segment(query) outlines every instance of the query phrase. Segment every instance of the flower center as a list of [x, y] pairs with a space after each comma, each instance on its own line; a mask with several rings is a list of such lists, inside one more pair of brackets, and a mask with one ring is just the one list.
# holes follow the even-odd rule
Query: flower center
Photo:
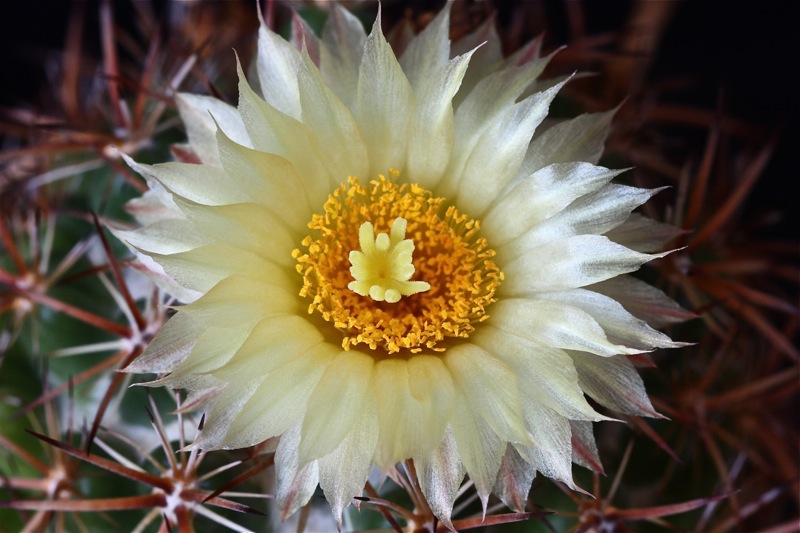
[[[425, 349], [444, 352], [447, 339], [468, 337], [477, 323], [487, 319], [486, 307], [496, 300], [495, 293], [504, 277], [493, 260], [495, 254], [483, 237], [477, 237], [480, 223], [444, 204], [446, 200], [415, 184], [396, 184], [382, 175], [365, 186], [360, 185], [357, 178], [350, 178], [329, 196], [322, 213], [313, 215], [308, 225], [312, 232], [293, 253], [304, 284], [299, 294], [310, 299], [309, 313], [317, 313], [342, 333], [344, 350], [360, 344], [392, 354], [405, 350], [415, 353]], [[410, 281], [412, 276], [423, 281]]]

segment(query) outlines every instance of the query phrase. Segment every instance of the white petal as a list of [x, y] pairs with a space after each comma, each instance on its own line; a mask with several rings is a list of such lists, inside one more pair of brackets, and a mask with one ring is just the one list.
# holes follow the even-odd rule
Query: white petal
[[623, 353], [631, 354], [640, 352], [623, 346], [615, 345], [607, 340], [604, 330], [589, 314], [579, 309], [559, 302], [531, 299], [512, 299], [508, 298], [495, 303], [491, 309], [491, 325], [495, 327], [536, 343], [557, 348], [587, 351], [605, 356], [610, 356]]
[[265, 377], [261, 377], [224, 386], [214, 399], [212, 408], [208, 411], [202, 433], [195, 442], [194, 446], [210, 449], [219, 446], [228, 430], [230, 424], [243, 406], [255, 392]]
[[459, 88], [471, 56], [471, 52], [454, 59], [437, 72], [426, 79], [416, 91], [417, 105], [408, 146], [406, 166], [409, 180], [430, 189], [436, 187], [449, 162], [454, 144], [454, 120], [452, 100]]
[[297, 87], [297, 66], [300, 60], [300, 54], [291, 44], [270, 29], [262, 22], [259, 27], [258, 38], [257, 68], [259, 83], [264, 99], [279, 111], [298, 120], [300, 116], [300, 105]]
[[516, 512], [525, 512], [527, 498], [532, 482], [536, 475], [536, 468], [520, 456], [515, 447], [509, 444], [504, 455], [497, 477], [495, 486], [492, 492], [499, 497], [504, 504]]
[[358, 127], [351, 113], [324, 81], [317, 69], [307, 55], [303, 57], [298, 76], [298, 81], [302, 106], [302, 117], [305, 123], [311, 125], [310, 132], [312, 136], [315, 150], [325, 155], [325, 162], [333, 175], [343, 183], [348, 176], [368, 177], [369, 163], [366, 146]]
[[444, 356], [444, 361], [453, 378], [456, 389], [460, 390], [466, 398], [471, 411], [481, 417], [503, 441], [528, 442], [528, 436], [522, 418], [518, 379], [513, 370], [489, 352], [478, 346], [470, 343], [464, 343], [449, 349]]
[[551, 102], [564, 83], [543, 92], [534, 94], [524, 100], [505, 109], [493, 120], [486, 122], [485, 128], [467, 159], [461, 175], [449, 175], [458, 183], [456, 204], [466, 212], [480, 216], [512, 179], [524, 158], [526, 150], [535, 130], [546, 116]]
[[615, 243], [603, 236], [593, 235], [579, 235], [560, 240], [552, 241], [534, 248], [524, 250], [521, 254], [511, 246], [502, 249], [503, 257], [516, 257], [502, 266], [505, 277], [504, 293], [511, 295], [529, 295], [534, 293], [556, 291], [581, 287], [637, 270], [642, 264], [666, 254], [651, 255], [638, 253]]
[[303, 184], [303, 178], [289, 161], [279, 156], [247, 148], [232, 142], [221, 134], [218, 138], [221, 163], [227, 172], [237, 180], [238, 186], [250, 192], [248, 196], [255, 197], [257, 203], [270, 211], [293, 228], [303, 228], [310, 218], [312, 212]]
[[568, 355], [564, 351], [522, 337], [519, 333], [504, 331], [485, 325], [474, 337], [474, 342], [481, 344], [512, 368], [522, 385], [521, 392], [524, 417], [530, 417], [530, 411], [534, 411], [540, 407], [549, 407], [567, 418], [597, 420], [603, 419], [587, 402], [579, 385], [578, 375]]
[[571, 432], [569, 421], [558, 413], [543, 405], [532, 406], [525, 410], [526, 424], [533, 438], [533, 444], [528, 446], [516, 445], [516, 450], [544, 476], [561, 481], [571, 488], [575, 489], [572, 477], [572, 453]]
[[[149, 232], [148, 241], [141, 246], [145, 250], [166, 254], [182, 252], [208, 243], [219, 242], [257, 254], [280, 265], [293, 268], [296, 263], [291, 254], [299, 241], [299, 236], [290, 231], [285, 222], [273, 213], [259, 205], [252, 203], [210, 207], [197, 205], [186, 201], [176, 200], [179, 207], [189, 220], [187, 224], [191, 229], [185, 231], [182, 226], [171, 221], [166, 227], [158, 230], [168, 232], [169, 226], [175, 226], [175, 239], [185, 238], [188, 246], [153, 249], [152, 243], [154, 239], [151, 234], [155, 229], [155, 225], [144, 228]], [[186, 231], [191, 231], [191, 238], [185, 237]]]
[[357, 92], [359, 69], [366, 40], [366, 33], [362, 24], [352, 13], [342, 7], [337, 3], [333, 3], [329, 16], [323, 28], [322, 36], [321, 59], [320, 63], [323, 76], [345, 105], [351, 110], [355, 110], [355, 100]]
[[310, 398], [303, 422], [302, 437], [299, 454], [301, 464], [323, 457], [336, 449], [349, 433], [369, 401], [368, 396], [372, 389], [374, 369], [374, 361], [371, 357], [354, 350], [341, 352], [327, 368]]
[[278, 487], [276, 497], [281, 514], [281, 520], [284, 520], [308, 503], [316, 488], [319, 480], [318, 465], [316, 461], [307, 464], [300, 469], [298, 462], [298, 453], [300, 442], [301, 424], [298, 423], [282, 434], [281, 438], [275, 453], [275, 463], [277, 482]]
[[220, 167], [216, 142], [217, 124], [230, 137], [240, 144], [247, 146], [252, 146], [240, 115], [234, 107], [213, 97], [183, 93], [179, 93], [176, 97], [176, 102], [181, 119], [186, 128], [191, 148], [204, 164]]
[[369, 474], [378, 438], [378, 423], [374, 405], [369, 402], [360, 407], [358, 417], [349, 432], [335, 450], [318, 461], [320, 484], [330, 505], [335, 520], [339, 529], [342, 529], [342, 510], [352, 502], [353, 497], [361, 494]]
[[147, 347], [144, 352], [129, 365], [122, 370], [126, 372], [137, 373], [143, 373], [147, 372], [158, 373], [171, 372], [188, 356], [197, 340], [199, 329], [189, 315], [179, 312], [167, 321]]
[[400, 58], [400, 63], [412, 87], [416, 92], [421, 87], [429, 83], [431, 77], [439, 73], [447, 64], [450, 57], [450, 42], [449, 38], [450, 24], [450, 4], [448, 3], [426, 27], [423, 31], [412, 40]]
[[508, 187], [505, 192], [495, 203], [484, 218], [482, 226], [495, 249], [520, 236], [537, 224], [559, 213], [576, 199], [600, 188], [623, 170], [611, 170], [586, 163], [551, 164], [525, 179]]
[[608, 296], [620, 303], [623, 307], [635, 316], [645, 321], [653, 327], [660, 328], [694, 318], [696, 315], [684, 309], [660, 290], [631, 276], [622, 275], [588, 287], [587, 288]]
[[416, 355], [409, 360], [387, 359], [377, 362], [375, 369], [374, 392], [380, 426], [380, 447], [377, 452], [377, 464], [386, 471], [395, 464], [412, 456], [424, 455], [437, 447], [444, 435], [444, 430], [451, 415], [454, 390], [452, 380], [440, 357]]
[[242, 406], [241, 410], [233, 421], [224, 439], [221, 443], [225, 448], [236, 449], [254, 445], [281, 434], [304, 416], [307, 400], [325, 369], [334, 356], [328, 351], [314, 346], [303, 354], [299, 354], [280, 367], [270, 372], [247, 403]]
[[595, 355], [581, 352], [570, 352], [579, 376], [581, 386], [590, 396], [603, 405], [615, 411], [625, 414], [640, 416], [661, 417], [654, 409], [647, 395], [641, 378], [631, 362], [623, 355], [611, 357], [599, 357]]
[[607, 236], [614, 241], [634, 250], [642, 252], [653, 252], [663, 250], [668, 243], [686, 232], [670, 224], [664, 224], [648, 218], [640, 214], [634, 213], [621, 225], [608, 232]]
[[292, 289], [237, 276], [233, 276], [223, 280], [198, 300], [181, 308], [182, 312], [190, 313], [193, 319], [203, 324], [227, 327], [255, 320], [259, 320], [273, 316], [294, 315], [305, 311]]
[[414, 96], [409, 83], [394, 55], [381, 30], [379, 19], [376, 19], [373, 29], [366, 41], [363, 58], [360, 66], [355, 114], [370, 155], [370, 177], [387, 173], [388, 169], [393, 168], [402, 171], [401, 165], [405, 162], [410, 121], [414, 114]]
[[167, 274], [183, 287], [205, 293], [222, 280], [232, 275], [239, 275], [256, 279], [263, 278], [272, 280], [276, 284], [291, 286], [297, 282], [297, 274], [289, 269], [266, 259], [247, 250], [235, 248], [227, 244], [216, 242], [184, 252], [170, 255], [149, 253], [164, 269]]
[[465, 475], [465, 470], [460, 460], [452, 430], [449, 426], [443, 440], [436, 449], [431, 452], [414, 458], [414, 464], [421, 489], [429, 506], [434, 514], [445, 526], [454, 531], [451, 520], [451, 514], [457, 494]]
[[642, 350], [651, 350], [655, 348], [672, 348], [684, 346], [685, 344], [671, 341], [668, 336], [651, 328], [645, 321], [638, 319], [628, 312], [615, 300], [599, 293], [583, 289], [576, 289], [555, 293], [542, 293], [536, 297], [555, 300], [582, 310], [591, 315], [603, 328], [610, 341], [616, 343]]
[[593, 432], [593, 426], [592, 422], [586, 421], [571, 420], [570, 423], [572, 435], [573, 462], [599, 473], [604, 474], [604, 471], [599, 456]]
[[[450, 197], [454, 196], [458, 189], [460, 179], [467, 167], [467, 162], [485, 131], [493, 125], [499, 116], [516, 103], [517, 99], [542, 71], [550, 58], [544, 58], [521, 66], [513, 66], [483, 78], [455, 109], [455, 142], [453, 156], [442, 184], [441, 194]], [[473, 54], [467, 76], [473, 71], [476, 58], [480, 53], [480, 49]]]
[[485, 512], [491, 490], [494, 486], [502, 458], [505, 452], [506, 442], [500, 439], [494, 431], [481, 417], [474, 414], [464, 394], [458, 390], [456, 397], [454, 414], [451, 425], [461, 461], [474, 484], [483, 506]]
[[593, 164], [597, 164], [604, 150], [604, 144], [610, 130], [610, 124], [617, 109], [601, 113], [583, 114], [573, 119], [564, 121], [551, 127], [536, 137], [530, 145], [524, 161], [519, 170], [518, 177], [528, 176], [545, 167], [557, 163], [567, 163], [575, 161], [581, 161]]
[[531, 248], [553, 240], [566, 238], [581, 234], [603, 234], [622, 223], [630, 216], [631, 211], [648, 200], [661, 189], [649, 190], [613, 184], [608, 184], [599, 190], [579, 198], [558, 214], [535, 226], [514, 242], [514, 246], [523, 249]]

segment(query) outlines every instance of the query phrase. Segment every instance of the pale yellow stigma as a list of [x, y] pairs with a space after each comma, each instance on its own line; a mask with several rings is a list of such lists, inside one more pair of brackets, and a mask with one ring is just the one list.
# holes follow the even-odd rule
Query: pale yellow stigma
[[422, 281], [409, 281], [415, 270], [412, 260], [414, 243], [405, 237], [407, 222], [404, 218], [399, 217], [394, 220], [389, 235], [382, 233], [375, 237], [373, 224], [367, 221], [361, 225], [359, 231], [359, 243], [361, 251], [350, 251], [349, 258], [351, 265], [350, 272], [355, 281], [349, 283], [348, 288], [362, 296], [368, 296], [377, 301], [385, 301], [389, 303], [396, 303], [404, 296], [408, 296], [430, 290], [430, 284]]

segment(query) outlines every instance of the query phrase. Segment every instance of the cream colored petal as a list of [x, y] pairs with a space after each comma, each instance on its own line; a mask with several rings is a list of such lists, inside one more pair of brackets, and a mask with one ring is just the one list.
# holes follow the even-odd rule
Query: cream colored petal
[[473, 91], [476, 86], [487, 76], [503, 66], [502, 46], [495, 27], [495, 18], [493, 14], [479, 27], [473, 32], [452, 43], [450, 53], [452, 58], [466, 53], [477, 48], [477, 54], [472, 66], [467, 73], [464, 82], [464, 90], [456, 96], [456, 106], [460, 105], [464, 98]]
[[290, 43], [302, 55], [304, 49], [316, 67], [319, 67], [320, 61], [320, 53], [321, 43], [310, 24], [306, 21], [294, 10], [292, 10]]
[[408, 180], [430, 189], [437, 186], [450, 160], [454, 143], [455, 132], [452, 99], [458, 90], [468, 65], [472, 52], [469, 52], [452, 60], [439, 71], [426, 78], [416, 90], [417, 104], [409, 141], [406, 165]]
[[227, 244], [216, 242], [184, 252], [170, 255], [149, 253], [164, 269], [169, 276], [184, 287], [204, 293], [222, 280], [232, 275], [238, 275], [255, 279], [267, 279], [278, 285], [290, 286], [297, 283], [297, 274], [287, 267], [279, 265], [247, 250], [233, 247]]
[[415, 111], [414, 95], [407, 79], [382, 33], [379, 19], [376, 19], [373, 29], [366, 41], [363, 58], [360, 66], [358, 84], [355, 115], [367, 147], [370, 159], [370, 177], [387, 173], [390, 168], [402, 171], [401, 165], [405, 163], [410, 124]]
[[663, 418], [656, 412], [647, 396], [642, 379], [628, 358], [621, 355], [608, 358], [582, 352], [569, 352], [575, 364], [583, 390], [601, 404], [615, 411], [625, 414]]
[[556, 348], [586, 351], [605, 356], [640, 353], [635, 350], [609, 342], [602, 327], [587, 313], [579, 309], [559, 302], [533, 299], [515, 299], [509, 298], [496, 302], [491, 309], [491, 326], [542, 345]]
[[391, 468], [395, 463], [430, 452], [438, 446], [444, 435], [444, 429], [452, 413], [453, 391], [453, 382], [440, 358], [431, 356], [414, 356], [410, 360], [390, 359], [381, 360], [375, 366], [374, 394], [380, 427], [380, 446], [376, 453], [376, 464], [385, 471]]
[[184, 93], [179, 93], [176, 97], [176, 103], [182, 121], [186, 128], [190, 146], [203, 163], [217, 168], [221, 167], [219, 162], [216, 141], [217, 125], [230, 137], [240, 144], [247, 146], [252, 146], [240, 115], [234, 107], [215, 98], [207, 96]]
[[202, 432], [193, 445], [207, 449], [218, 448], [228, 430], [230, 424], [256, 390], [265, 377], [261, 376], [254, 379], [224, 386], [212, 401], [212, 407], [206, 412], [205, 423]]
[[291, 44], [270, 29], [262, 22], [259, 29], [258, 36], [257, 71], [262, 95], [267, 102], [281, 112], [295, 119], [300, 119], [300, 104], [297, 86], [297, 69], [300, 59], [300, 54]]
[[[162, 251], [158, 249], [149, 251], [166, 254], [182, 252], [211, 242], [224, 242], [231, 246], [255, 253], [282, 266], [293, 268], [296, 263], [291, 254], [300, 239], [298, 234], [294, 233], [279, 216], [261, 206], [253, 203], [210, 207], [196, 205], [185, 201], [177, 200], [178, 205], [189, 221], [193, 237], [187, 240], [192, 246]], [[182, 238], [186, 233], [179, 232], [177, 238]], [[176, 230], [183, 229], [176, 224]]]
[[518, 172], [519, 178], [524, 178], [547, 166], [558, 163], [567, 163], [577, 161], [581, 161], [593, 164], [597, 164], [604, 150], [604, 144], [610, 130], [610, 124], [617, 110], [599, 113], [583, 114], [573, 119], [564, 121], [553, 126], [534, 138], [528, 149], [526, 156]]
[[304, 419], [299, 453], [300, 465], [322, 457], [335, 450], [349, 433], [366, 408], [365, 404], [372, 401], [369, 394], [371, 392], [374, 372], [374, 360], [369, 356], [352, 350], [341, 352], [327, 368], [310, 398]]
[[323, 28], [320, 66], [323, 76], [333, 90], [342, 101], [351, 111], [355, 110], [355, 101], [358, 84], [359, 69], [367, 36], [363, 26], [359, 19], [335, 2], [331, 9], [330, 14]]
[[277, 491], [276, 498], [280, 512], [282, 521], [307, 504], [316, 489], [319, 480], [318, 463], [314, 461], [300, 468], [298, 462], [298, 453], [300, 442], [301, 424], [300, 422], [282, 434], [275, 455], [275, 465], [277, 481]]
[[255, 320], [259, 320], [273, 316], [291, 315], [304, 313], [305, 309], [292, 289], [237, 276], [233, 276], [223, 280], [198, 300], [181, 308], [182, 312], [190, 313], [194, 320], [205, 325], [227, 327]]
[[465, 474], [465, 470], [460, 459], [452, 429], [448, 426], [443, 439], [439, 445], [431, 452], [414, 457], [414, 464], [421, 489], [429, 506], [436, 517], [447, 527], [452, 531], [455, 531], [451, 521], [453, 506]]
[[349, 432], [333, 452], [318, 460], [320, 485], [329, 503], [338, 528], [342, 530], [342, 512], [353, 500], [354, 496], [361, 495], [369, 474], [378, 439], [378, 424], [376, 410], [374, 404], [368, 402], [360, 406], [358, 416]]
[[570, 424], [572, 436], [573, 462], [601, 474], [605, 474], [600, 460], [593, 432], [593, 426], [592, 422], [571, 420]]
[[[455, 109], [455, 140], [453, 156], [438, 192], [447, 197], [454, 197], [459, 187], [459, 181], [465, 170], [468, 161], [482, 135], [497, 121], [497, 117], [515, 104], [517, 99], [542, 71], [550, 58], [544, 58], [521, 66], [513, 66], [485, 77], [472, 89]], [[462, 88], [469, 91], [466, 79], [473, 70], [477, 57], [481, 52], [480, 48], [473, 55], [470, 63], [472, 68], [468, 70]], [[456, 96], [457, 101], [461, 93]]]
[[459, 455], [464, 466], [475, 486], [482, 503], [485, 515], [486, 508], [491, 490], [495, 484], [496, 478], [506, 447], [506, 442], [499, 438], [492, 428], [478, 415], [474, 413], [464, 392], [457, 390], [454, 406], [454, 414], [451, 424]]
[[664, 250], [670, 242], [686, 232], [677, 227], [655, 221], [640, 214], [634, 213], [621, 225], [608, 232], [607, 236], [613, 241], [640, 252], [654, 252]]
[[525, 411], [526, 424], [533, 438], [533, 444], [526, 446], [516, 444], [516, 449], [524, 459], [532, 464], [542, 475], [562, 482], [574, 490], [576, 489], [572, 476], [572, 453], [571, 430], [569, 421], [560, 414], [541, 404], [531, 403]]
[[466, 398], [471, 411], [481, 417], [501, 440], [515, 442], [530, 442], [522, 417], [518, 378], [512, 369], [488, 351], [474, 344], [464, 343], [447, 350], [444, 355], [444, 362], [452, 377], [456, 389], [461, 391]]
[[172, 371], [188, 356], [197, 340], [200, 330], [189, 315], [179, 312], [167, 321], [141, 355], [121, 371], [135, 373], [162, 373]]
[[658, 328], [696, 318], [695, 314], [684, 309], [660, 290], [640, 280], [628, 275], [623, 275], [587, 287], [587, 289], [606, 295], [615, 300], [636, 317], [645, 321], [653, 327]]
[[303, 178], [289, 161], [282, 157], [247, 148], [232, 142], [221, 134], [218, 138], [222, 166], [238, 183], [239, 188], [246, 189], [259, 205], [267, 209], [293, 228], [302, 228], [307, 224], [312, 212], [303, 184]]
[[431, 77], [441, 72], [447, 64], [450, 57], [450, 41], [449, 37], [450, 25], [450, 5], [448, 2], [434, 19], [428, 23], [424, 30], [412, 40], [402, 54], [399, 61], [402, 68], [406, 74], [413, 89], [418, 92], [421, 87], [428, 84]]
[[[247, 82], [239, 66], [239, 111], [253, 143], [254, 149], [284, 157], [292, 163], [302, 177], [302, 184], [308, 193], [307, 197], [312, 205], [322, 204], [329, 193], [333, 182], [326, 168], [311, 143], [309, 128], [299, 121], [282, 113], [255, 94]], [[341, 180], [340, 176], [335, 179]]]
[[163, 220], [135, 230], [113, 230], [113, 234], [122, 241], [139, 250], [162, 254], [170, 254], [184, 252], [196, 247], [209, 243], [208, 237], [197, 232], [195, 226], [187, 220], [169, 219], [171, 220]]
[[474, 341], [493, 353], [514, 371], [518, 377], [524, 416], [528, 417], [540, 407], [548, 407], [563, 416], [571, 419], [598, 420], [603, 419], [587, 402], [579, 385], [579, 378], [570, 358], [564, 351], [523, 337], [521, 332], [503, 331], [487, 325], [474, 335]]
[[624, 170], [611, 170], [586, 163], [551, 164], [525, 179], [508, 187], [502, 196], [491, 206], [483, 220], [482, 228], [494, 247], [499, 247], [526, 233], [529, 229], [560, 212], [579, 197], [599, 189]]
[[270, 317], [259, 322], [254, 328], [247, 340], [225, 366], [215, 371], [214, 375], [221, 381], [234, 382], [249, 376], [265, 375], [275, 371], [293, 360], [313, 350], [319, 357], [324, 356], [327, 361], [339, 352], [333, 346], [324, 342], [324, 338], [317, 328], [302, 316], [287, 315]]
[[579, 235], [560, 240], [552, 241], [540, 246], [524, 250], [521, 254], [511, 246], [502, 248], [502, 256], [507, 262], [502, 266], [505, 277], [503, 292], [508, 295], [520, 296], [576, 288], [603, 281], [621, 274], [629, 273], [639, 269], [642, 264], [667, 254], [640, 254], [613, 242], [604, 236], [592, 235]]
[[657, 348], [673, 348], [685, 346], [687, 344], [674, 342], [666, 335], [651, 328], [645, 321], [638, 319], [628, 312], [615, 300], [599, 293], [583, 289], [539, 294], [538, 298], [554, 300], [580, 309], [591, 315], [601, 326], [611, 342], [642, 350], [651, 350]]
[[536, 468], [520, 456], [515, 447], [509, 444], [503, 457], [495, 485], [492, 492], [504, 502], [508, 507], [516, 512], [525, 512], [528, 494], [530, 490], [532, 482], [536, 475]]
[[513, 178], [522, 162], [531, 139], [537, 127], [547, 115], [550, 104], [564, 83], [543, 92], [534, 94], [524, 100], [505, 109], [494, 119], [485, 123], [485, 130], [477, 140], [474, 148], [467, 159], [461, 175], [450, 175], [457, 183], [457, 198], [455, 203], [463, 210], [479, 217]]
[[608, 184], [599, 190], [579, 198], [558, 214], [533, 227], [521, 237], [514, 241], [513, 246], [520, 249], [529, 249], [554, 240], [566, 238], [581, 234], [603, 234], [624, 222], [630, 216], [631, 211], [648, 200], [663, 189], [643, 189], [613, 184]]
[[172, 372], [170, 376], [170, 382], [178, 386], [184, 377], [210, 372], [221, 367], [231, 359], [252, 333], [257, 321], [251, 320], [225, 327], [205, 326], [197, 338], [197, 342], [193, 346], [190, 353]]
[[175, 205], [171, 194], [158, 182], [150, 181], [147, 185], [151, 188], [140, 197], [130, 200], [125, 206], [125, 211], [131, 214], [140, 225], [145, 226], [166, 219], [184, 218]]
[[356, 175], [366, 180], [369, 169], [369, 160], [365, 143], [357, 124], [350, 111], [323, 80], [318, 70], [306, 54], [302, 60], [298, 76], [298, 82], [302, 107], [302, 118], [305, 123], [311, 125], [310, 132], [315, 151], [324, 155], [325, 163], [332, 175], [337, 176], [339, 181], [344, 182], [347, 177]]
[[[296, 356], [285, 364], [270, 372], [233, 421], [221, 445], [226, 448], [236, 449], [254, 445], [281, 434], [302, 418], [306, 408], [307, 399], [333, 357], [331, 350], [324, 347], [316, 346], [301, 355]], [[263, 357], [269, 357], [268, 351]]]

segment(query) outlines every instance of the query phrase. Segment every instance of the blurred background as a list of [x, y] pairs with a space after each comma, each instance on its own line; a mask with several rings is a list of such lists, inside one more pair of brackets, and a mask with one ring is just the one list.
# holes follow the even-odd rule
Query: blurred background
[[[592, 74], [570, 83], [551, 108], [555, 118], [619, 108], [603, 165], [634, 168], [622, 178], [643, 187], [671, 186], [644, 206], [646, 215], [683, 231], [663, 230], [676, 252], [638, 273], [685, 307], [659, 323], [674, 339], [697, 344], [637, 361], [656, 408], [670, 420], [625, 418], [626, 424], [599, 424], [595, 430], [606, 476], [575, 467], [576, 480], [595, 497], [572, 493], [545, 478], [535, 480], [527, 510], [552, 515], [517, 517], [492, 500], [496, 526], [479, 526], [477, 502], [469, 490], [458, 507], [465, 524], [487, 531], [800, 531], [800, 374], [798, 370], [798, 171], [800, 74], [789, 4], [778, 2], [455, 0], [452, 7], [452, 38], [467, 34], [493, 16], [506, 54], [541, 35], [545, 54], [565, 44], [543, 77], [579, 72]], [[269, 448], [207, 454], [200, 464], [188, 454], [168, 453], [193, 439], [200, 418], [172, 415], [182, 398], [161, 390], [128, 389], [131, 377], [114, 371], [135, 358], [165, 319], [168, 300], [139, 275], [126, 250], [100, 228], [107, 222], [131, 224], [123, 204], [146, 188], [141, 179], [121, 164], [113, 145], [147, 163], [185, 157], [178, 144], [186, 140], [172, 100], [174, 89], [212, 95], [237, 103], [234, 49], [247, 65], [255, 52], [256, 1], [45, 1], [5, 3], [0, 21], [0, 370], [0, 502], [41, 502], [21, 509], [0, 509], [0, 531], [64, 531], [165, 530], [154, 488], [180, 469], [205, 496], [220, 488], [228, 490], [223, 508], [208, 504], [185, 518], [203, 532], [229, 529], [330, 531], [334, 527], [321, 498], [283, 527], [263, 495], [273, 491]], [[288, 37], [293, 7], [319, 32], [330, 5], [321, 1], [257, 3], [270, 26]], [[419, 32], [445, 2], [387, 0], [382, 3], [383, 28], [404, 24]], [[387, 516], [366, 505], [346, 517], [348, 530], [393, 529]], [[374, 490], [379, 497], [409, 507], [402, 485], [388, 481]], [[369, 27], [378, 9], [375, 2], [345, 2]]]

